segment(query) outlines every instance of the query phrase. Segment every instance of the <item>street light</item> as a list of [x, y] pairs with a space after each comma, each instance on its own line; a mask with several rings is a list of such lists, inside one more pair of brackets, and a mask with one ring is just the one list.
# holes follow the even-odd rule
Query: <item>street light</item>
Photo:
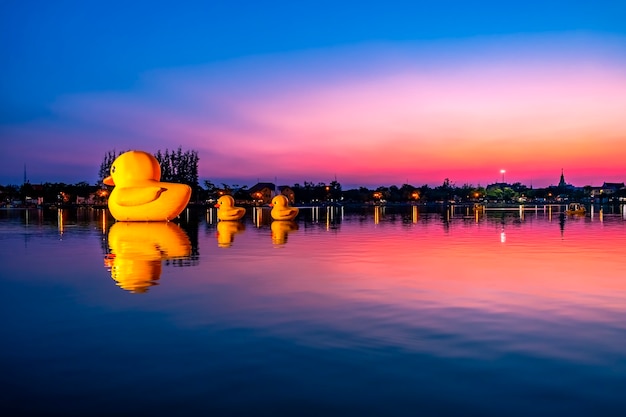
[[502, 183], [504, 183], [504, 175], [506, 171], [503, 169], [501, 169], [500, 172], [502, 176]]

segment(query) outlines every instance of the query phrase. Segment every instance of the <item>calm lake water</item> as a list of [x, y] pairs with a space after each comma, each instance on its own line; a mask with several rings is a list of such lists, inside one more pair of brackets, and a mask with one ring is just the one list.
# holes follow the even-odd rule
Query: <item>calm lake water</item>
[[0, 210], [0, 289], [2, 320], [0, 413], [7, 415], [109, 416], [114, 415], [371, 416], [594, 416], [625, 415], [626, 400], [626, 211], [619, 207], [596, 207], [584, 217], [565, 216], [556, 208], [475, 213], [466, 208], [429, 213], [414, 207], [349, 210], [304, 208], [294, 223], [271, 223], [267, 209], [249, 212], [240, 224], [216, 222], [214, 209], [185, 212], [177, 223], [116, 223], [105, 210]]

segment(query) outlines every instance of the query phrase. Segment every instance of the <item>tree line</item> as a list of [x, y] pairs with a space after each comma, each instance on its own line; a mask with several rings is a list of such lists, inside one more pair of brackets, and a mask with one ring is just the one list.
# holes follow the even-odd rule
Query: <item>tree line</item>
[[[187, 184], [193, 188], [198, 186], [198, 163], [199, 161], [198, 152], [194, 150], [189, 150], [183, 151], [182, 146], [177, 149], [171, 151], [167, 148], [164, 153], [159, 149], [154, 155], [161, 167], [161, 181], [168, 182], [174, 182]], [[114, 149], [106, 152], [100, 165], [99, 174], [99, 181], [100, 183], [109, 175], [111, 167], [116, 158], [127, 151], [116, 152]]]
[[[348, 203], [360, 203], [377, 202], [400, 203], [412, 202], [419, 203], [481, 202], [485, 201], [511, 202], [534, 201], [538, 199], [549, 201], [558, 201], [561, 197], [579, 201], [589, 197], [591, 193], [591, 186], [567, 190], [563, 190], [555, 186], [533, 189], [519, 183], [511, 184], [498, 184], [487, 187], [475, 186], [468, 184], [457, 186], [446, 179], [441, 185], [433, 187], [426, 185], [417, 187], [410, 184], [383, 186], [372, 189], [366, 187], [344, 190], [338, 181], [296, 184], [289, 186], [293, 192], [296, 204], [327, 203], [341, 202]], [[7, 203], [18, 200], [23, 202], [41, 197], [45, 203], [67, 203], [75, 202], [77, 197], [86, 198], [95, 194], [96, 203], [106, 204], [106, 194], [101, 194], [103, 187], [102, 183], [91, 185], [85, 182], [80, 182], [75, 184], [55, 183], [31, 184], [0, 186], [0, 201]], [[235, 184], [215, 184], [209, 180], [204, 181], [204, 187], [193, 183], [195, 176], [185, 178], [184, 175], [191, 175], [182, 170], [170, 170], [162, 179], [167, 181], [185, 183], [192, 186], [195, 198], [191, 200], [195, 203], [204, 203], [213, 201], [223, 194], [228, 194], [240, 201], [252, 201], [248, 186]], [[625, 191], [621, 190], [614, 196], [625, 196]], [[172, 161], [184, 161], [183, 158], [176, 159], [178, 152]], [[191, 164], [195, 164], [192, 154]]]

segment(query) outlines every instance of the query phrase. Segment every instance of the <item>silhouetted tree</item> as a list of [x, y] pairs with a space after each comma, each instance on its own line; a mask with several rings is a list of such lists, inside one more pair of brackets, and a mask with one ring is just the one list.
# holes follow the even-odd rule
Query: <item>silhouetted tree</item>
[[9, 203], [14, 200], [18, 198], [19, 198], [20, 193], [20, 189], [21, 188], [16, 185], [8, 185], [4, 186], [0, 186], [0, 197], [2, 198], [2, 202], [7, 203]]
[[356, 203], [363, 203], [367, 201], [373, 192], [365, 187], [361, 187], [358, 189], [353, 189], [347, 190], [342, 193], [345, 200], [349, 202]]
[[243, 186], [239, 187], [238, 185], [233, 185], [233, 187], [236, 187], [233, 196], [234, 199], [238, 201], [246, 200], [247, 201], [251, 199], [250, 194], [247, 186]]
[[342, 195], [342, 189], [341, 184], [337, 181], [335, 180], [330, 183], [330, 197], [333, 201], [337, 201], [341, 199]]
[[432, 191], [432, 195], [436, 200], [448, 202], [454, 198], [454, 191], [453, 186], [448, 178], [445, 178], [442, 185], [437, 187]]
[[400, 188], [399, 190], [400, 194], [400, 201], [406, 201], [415, 200], [414, 196], [413, 198], [413, 192], [417, 192], [417, 196], [420, 193], [416, 191], [415, 187], [408, 184], [403, 184]]
[[115, 150], [111, 151], [107, 151], [104, 156], [101, 164], [99, 170], [99, 184], [101, 184], [104, 179], [110, 175], [110, 170], [113, 163], [117, 157], [124, 152], [119, 152], [117, 155]]

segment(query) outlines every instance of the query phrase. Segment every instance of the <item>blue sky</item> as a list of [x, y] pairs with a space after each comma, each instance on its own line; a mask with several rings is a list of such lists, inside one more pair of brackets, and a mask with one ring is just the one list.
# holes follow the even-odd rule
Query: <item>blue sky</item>
[[[126, 132], [120, 132], [120, 142], [103, 143], [94, 127], [79, 119], [60, 114], [58, 109], [70, 98], [89, 95], [127, 94], [145, 99], [156, 93], [145, 84], [155, 74], [218, 73], [220, 79], [227, 78], [229, 70], [260, 62], [273, 62], [272, 67], [293, 65], [304, 81], [310, 76], [295, 63], [304, 55], [316, 69], [327, 65], [350, 65], [349, 60], [330, 62], [323, 57], [335, 54], [350, 56], [353, 51], [403, 49], [403, 59], [407, 59], [406, 45], [435, 48], [441, 44], [458, 46], [444, 49], [439, 54], [457, 54], [463, 47], [457, 45], [492, 43], [505, 39], [498, 48], [507, 49], [506, 39], [532, 39], [524, 45], [541, 49], [542, 40], [557, 38], [573, 41], [572, 50], [577, 50], [576, 42], [606, 46], [611, 50], [606, 60], [619, 64], [625, 63], [626, 1], [542, 1], [508, 2], [497, 1], [385, 2], [350, 1], [288, 2], [217, 2], [195, 1], [173, 2], [143, 1], [4, 1], [0, 2], [0, 49], [3, 59], [0, 81], [0, 136], [3, 142], [32, 141], [32, 149], [37, 153], [36, 126], [42, 126], [43, 133], [59, 129], [55, 140], [63, 136], [64, 129], [82, 130], [86, 143], [92, 142], [93, 154], [87, 157], [89, 164], [99, 164], [106, 149], [142, 146], [141, 142]], [[0, 158], [0, 184], [21, 182], [23, 165], [27, 163], [34, 181], [93, 181], [94, 173], [85, 171], [89, 165], [76, 164], [71, 172], [48, 166], [48, 178], [43, 158], [31, 158], [18, 146]], [[187, 145], [183, 137], [159, 143], [161, 149]], [[59, 152], [71, 152], [73, 144], [60, 141]], [[376, 67], [376, 63], [359, 57], [359, 65]], [[259, 78], [254, 86], [261, 89], [264, 81]], [[207, 172], [206, 177], [218, 177], [219, 173]], [[474, 48], [478, 55], [486, 49]], [[82, 156], [88, 151], [88, 147], [80, 150]]]
[[188, 1], [176, 2], [150, 1], [55, 1], [5, 0], [0, 3], [1, 52], [3, 57], [1, 89], [1, 122], [24, 120], [46, 114], [46, 107], [60, 94], [130, 88], [144, 72], [156, 69], [198, 65], [241, 57], [363, 43], [463, 38], [498, 34], [583, 31], [624, 34], [626, 30], [626, 2], [622, 1], [438, 1], [382, 1], [245, 2]]

